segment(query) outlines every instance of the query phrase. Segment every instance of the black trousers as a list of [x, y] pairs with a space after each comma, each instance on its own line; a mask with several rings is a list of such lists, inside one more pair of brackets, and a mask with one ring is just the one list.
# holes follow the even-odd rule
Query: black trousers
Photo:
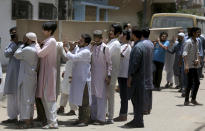
[[189, 101], [189, 99], [191, 88], [192, 90], [192, 100], [196, 100], [197, 93], [199, 88], [200, 82], [199, 80], [198, 69], [192, 68], [193, 69], [189, 69], [189, 71], [187, 75], [188, 83], [186, 90], [185, 99], [185, 101]]
[[38, 119], [44, 123], [48, 122], [47, 121], [47, 120], [44, 108], [42, 101], [40, 98], [35, 98], [35, 100], [37, 111], [37, 119]]
[[118, 80], [120, 91], [121, 105], [120, 111], [120, 115], [127, 115], [128, 109], [128, 93], [127, 82], [127, 78], [120, 78], [119, 76]]
[[90, 119], [90, 109], [89, 98], [88, 85], [86, 84], [83, 95], [82, 106], [79, 106], [79, 121], [86, 123], [88, 123]]
[[144, 124], [143, 118], [144, 108], [144, 99], [145, 89], [143, 87], [139, 88], [141, 87], [136, 87], [134, 91], [133, 97], [131, 99], [133, 105], [134, 111], [134, 120], [136, 123], [136, 125], [140, 124]]
[[153, 73], [153, 83], [155, 87], [156, 88], [160, 88], [161, 81], [162, 79], [162, 75], [164, 64], [164, 63], [159, 62], [155, 61], [153, 62], [156, 68], [154, 72]]

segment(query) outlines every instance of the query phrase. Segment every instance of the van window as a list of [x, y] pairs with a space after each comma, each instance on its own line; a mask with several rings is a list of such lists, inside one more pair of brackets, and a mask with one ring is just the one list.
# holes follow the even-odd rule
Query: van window
[[188, 27], [192, 27], [194, 26], [194, 22], [192, 18], [181, 17], [171, 16], [163, 16], [159, 17], [156, 17], [153, 19], [152, 28], [160, 28], [175, 27], [183, 27], [185, 31]]

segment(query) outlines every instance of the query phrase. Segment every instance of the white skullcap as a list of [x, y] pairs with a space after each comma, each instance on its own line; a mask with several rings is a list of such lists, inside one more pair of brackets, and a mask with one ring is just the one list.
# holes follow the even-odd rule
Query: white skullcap
[[185, 37], [185, 34], [183, 33], [178, 33], [178, 36]]
[[37, 37], [35, 33], [31, 32], [30, 32], [26, 34], [26, 37], [32, 41], [37, 42]]

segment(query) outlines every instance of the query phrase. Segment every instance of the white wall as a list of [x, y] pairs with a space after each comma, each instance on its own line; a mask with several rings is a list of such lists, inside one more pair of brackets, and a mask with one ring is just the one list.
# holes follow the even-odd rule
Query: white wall
[[1, 41], [0, 56], [0, 60], [3, 66], [4, 65], [6, 64], [8, 60], [4, 57], [4, 50], [8, 45], [10, 42], [9, 29], [14, 26], [15, 26], [15, 21], [12, 21], [11, 16], [11, 10], [12, 12], [11, 4], [11, 0], [1, 0], [0, 3], [0, 33]]
[[[9, 60], [4, 57], [4, 50], [8, 45], [10, 42], [9, 29], [14, 26], [16, 25], [16, 21], [11, 19], [12, 15], [12, 0], [0, 0], [0, 36], [1, 40], [0, 57], [0, 63], [1, 61], [2, 65], [6, 65], [8, 61]], [[30, 1], [33, 6], [33, 19], [38, 19], [38, 17], [39, 11], [38, 13], [39, 2], [48, 3], [53, 3], [54, 5], [56, 4], [56, 0], [27, 0]]]

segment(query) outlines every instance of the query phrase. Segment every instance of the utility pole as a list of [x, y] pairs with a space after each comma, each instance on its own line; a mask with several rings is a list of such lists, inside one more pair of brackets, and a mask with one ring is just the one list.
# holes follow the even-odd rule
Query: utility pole
[[68, 20], [72, 20], [73, 14], [73, 0], [68, 0], [67, 4], [68, 10], [67, 8], [68, 13], [67, 14], [67, 18]]
[[147, 1], [149, 0], [144, 0], [144, 5], [143, 18], [143, 26], [144, 28], [147, 24]]

